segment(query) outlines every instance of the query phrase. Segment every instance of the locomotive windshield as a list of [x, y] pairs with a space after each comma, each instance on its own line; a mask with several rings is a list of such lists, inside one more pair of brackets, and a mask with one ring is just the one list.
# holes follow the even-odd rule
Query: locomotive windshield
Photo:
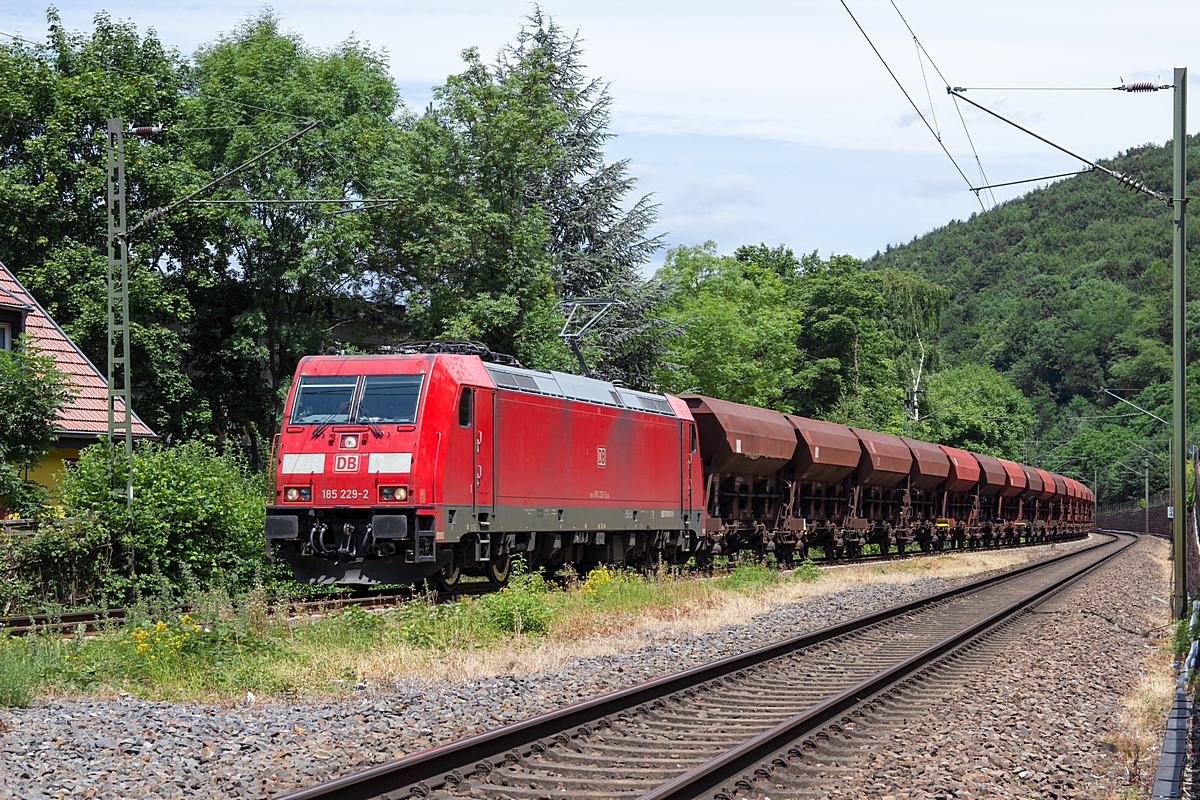
[[301, 378], [289, 424], [316, 424], [321, 425], [354, 423], [363, 424], [411, 424], [415, 422], [423, 377], [422, 373], [393, 375], [306, 376]]
[[348, 422], [351, 405], [358, 382], [358, 376], [304, 376], [297, 391], [290, 420], [291, 424], [335, 424]]
[[415, 422], [423, 375], [419, 374], [405, 374], [403, 375], [368, 375], [364, 377], [364, 386], [355, 417], [356, 423], [395, 424], [410, 424]]

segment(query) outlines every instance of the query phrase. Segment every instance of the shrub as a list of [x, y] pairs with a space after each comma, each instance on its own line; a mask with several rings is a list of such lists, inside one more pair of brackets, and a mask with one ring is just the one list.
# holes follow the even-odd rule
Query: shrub
[[822, 569], [810, 559], [806, 558], [803, 562], [801, 562], [794, 567], [794, 574], [796, 578], [805, 582], [814, 582], [820, 579], [824, 574], [824, 570]]
[[514, 559], [509, 585], [499, 591], [480, 598], [479, 603], [497, 631], [504, 633], [523, 634], [540, 634], [545, 632], [553, 609], [550, 591], [540, 570], [536, 572], [528, 572], [522, 558]]
[[744, 590], [757, 588], [761, 586], [778, 584], [784, 580], [783, 575], [776, 569], [772, 565], [758, 561], [748, 552], [738, 553], [735, 567], [730, 573], [719, 580], [719, 585], [723, 588], [738, 590]]
[[601, 566], [589, 572], [586, 580], [580, 585], [579, 590], [583, 595], [593, 598], [599, 598], [614, 595], [626, 584], [645, 582], [641, 575], [624, 569], [614, 569], [606, 565]]
[[50, 493], [45, 487], [21, 477], [20, 471], [13, 465], [0, 460], [0, 519], [13, 515], [23, 519], [40, 519], [46, 515], [50, 500]]
[[489, 610], [484, 608], [477, 598], [466, 597], [450, 603], [436, 603], [430, 594], [395, 607], [390, 612], [391, 618], [397, 627], [400, 639], [413, 646], [425, 649], [445, 649], [485, 644], [497, 638], [498, 633], [493, 625]]
[[[251, 473], [244, 459], [237, 452], [220, 453], [208, 445], [192, 441], [170, 447], [141, 442], [135, 452], [133, 526], [127, 530], [124, 490], [109, 488], [110, 468], [107, 445], [95, 445], [84, 450], [78, 463], [65, 472], [61, 494], [68, 516], [80, 518], [100, 545], [113, 551], [112, 563], [126, 570], [122, 577], [114, 576], [106, 589], [127, 598], [157, 591], [162, 577], [178, 597], [193, 583], [205, 587], [244, 587], [252, 584], [262, 565], [262, 530], [266, 500], [265, 477]], [[124, 465], [119, 458], [112, 474], [113, 486], [124, 487]]]
[[115, 592], [110, 567], [112, 552], [110, 535], [85, 520], [64, 520], [42, 519], [33, 537], [15, 538], [5, 543], [3, 560], [8, 567], [9, 578], [0, 578], [0, 610], [7, 614], [38, 611], [49, 613], [59, 609], [101, 602]]

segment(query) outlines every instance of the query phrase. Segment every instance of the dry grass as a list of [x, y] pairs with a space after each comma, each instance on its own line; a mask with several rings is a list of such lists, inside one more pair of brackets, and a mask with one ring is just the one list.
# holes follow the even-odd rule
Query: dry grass
[[[1137, 680], [1123, 701], [1117, 717], [1117, 728], [1105, 739], [1117, 748], [1117, 755], [1126, 770], [1127, 786], [1112, 795], [1113, 800], [1135, 800], [1149, 795], [1162, 745], [1166, 720], [1174, 699], [1175, 687], [1178, 675], [1174, 655], [1171, 651], [1171, 616], [1167, 605], [1152, 604], [1153, 613], [1144, 614], [1139, 623], [1157, 633], [1156, 649], [1147, 651], [1138, 669]], [[1143, 541], [1147, 557], [1161, 576], [1162, 586], [1170, 588], [1172, 576], [1172, 565], [1168, 559], [1170, 548], [1162, 540]]]
[[463, 681], [496, 674], [529, 674], [556, 669], [574, 659], [599, 657], [633, 651], [652, 643], [667, 642], [685, 635], [697, 635], [732, 625], [744, 624], [757, 615], [776, 607], [867, 585], [907, 585], [925, 578], [960, 578], [1054, 556], [1085, 543], [1006, 550], [973, 552], [831, 567], [813, 582], [787, 581], [747, 591], [722, 591], [709, 580], [686, 579], [653, 584], [653, 598], [623, 609], [577, 604], [555, 620], [546, 636], [536, 639], [517, 637], [487, 649], [450, 649], [436, 654], [403, 646], [363, 654], [357, 671], [362, 680], [387, 681], [406, 676], [432, 680], [445, 679]]
[[1156, 650], [1142, 662], [1142, 671], [1132, 691], [1125, 699], [1118, 716], [1118, 729], [1107, 739], [1118, 748], [1118, 755], [1127, 772], [1127, 780], [1131, 787], [1140, 790], [1148, 790], [1153, 778], [1163, 739], [1165, 721], [1173, 702], [1176, 679], [1172, 654]]

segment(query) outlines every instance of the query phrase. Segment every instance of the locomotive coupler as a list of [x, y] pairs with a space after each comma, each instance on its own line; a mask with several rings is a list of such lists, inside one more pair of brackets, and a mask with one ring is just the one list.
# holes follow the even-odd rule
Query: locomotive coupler
[[343, 534], [341, 542], [338, 548], [339, 555], [347, 555], [353, 558], [356, 554], [353, 534], [355, 531], [355, 526], [351, 523], [346, 523], [343, 527]]

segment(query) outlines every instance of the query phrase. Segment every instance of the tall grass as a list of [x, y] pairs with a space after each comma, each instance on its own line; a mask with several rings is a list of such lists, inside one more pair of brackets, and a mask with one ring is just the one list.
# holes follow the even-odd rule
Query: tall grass
[[562, 585], [548, 582], [541, 573], [516, 566], [508, 587], [498, 592], [441, 604], [428, 594], [382, 612], [371, 612], [355, 606], [311, 617], [268, 616], [265, 596], [259, 591], [236, 600], [217, 592], [192, 599], [192, 612], [181, 615], [164, 606], [135, 608], [123, 627], [102, 630], [90, 638], [43, 635], [30, 643], [5, 643], [0, 666], [0, 704], [24, 705], [42, 684], [64, 693], [121, 690], [147, 697], [167, 699], [241, 697], [247, 692], [278, 695], [344, 688], [372, 676], [426, 666], [460, 653], [537, 646], [543, 642], [578, 642], [581, 638], [625, 630], [646, 618], [672, 619], [721, 604], [724, 594], [754, 595], [786, 583], [817, 580], [823, 572], [810, 562], [799, 564], [789, 574], [743, 555], [730, 573], [712, 581], [663, 566], [652, 574], [602, 567], [582, 576], [568, 576]]
[[0, 707], [24, 707], [30, 704], [42, 681], [38, 661], [37, 646], [31, 647], [30, 643], [6, 638], [0, 638]]

